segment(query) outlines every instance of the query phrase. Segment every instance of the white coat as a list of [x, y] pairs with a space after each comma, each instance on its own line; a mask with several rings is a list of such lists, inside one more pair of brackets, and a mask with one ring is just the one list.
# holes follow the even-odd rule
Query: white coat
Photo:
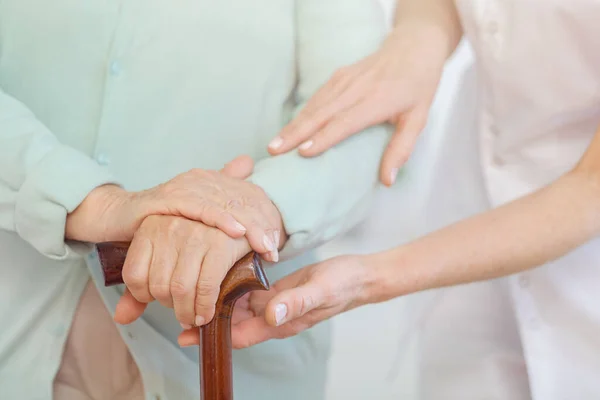
[[[566, 172], [580, 159], [600, 123], [600, 0], [456, 0], [466, 36], [474, 51], [476, 83], [455, 105], [455, 113], [441, 148], [428, 209], [430, 230], [525, 195], [553, 181]], [[439, 290], [433, 307], [415, 332], [419, 338], [419, 400], [477, 400], [488, 399], [583, 400], [600, 398], [600, 240], [594, 240], [561, 259], [530, 271], [495, 281]]]

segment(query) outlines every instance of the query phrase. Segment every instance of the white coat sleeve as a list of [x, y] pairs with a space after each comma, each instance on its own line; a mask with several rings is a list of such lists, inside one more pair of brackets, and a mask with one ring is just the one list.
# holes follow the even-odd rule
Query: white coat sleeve
[[79, 251], [84, 251], [90, 246], [82, 243], [66, 243], [64, 237], [66, 217], [69, 212], [73, 211], [94, 188], [109, 183], [117, 183], [107, 170], [96, 163], [83, 153], [61, 143], [53, 133], [23, 104], [0, 90], [0, 229], [15, 232], [42, 254], [56, 260], [64, 259]]
[[[320, 156], [313, 158], [303, 158], [295, 151], [279, 156], [267, 158], [258, 162], [251, 180], [265, 190], [280, 211], [289, 239], [281, 253], [281, 259], [290, 258], [310, 248], [316, 247], [351, 228], [364, 218], [373, 195], [378, 186], [380, 160], [392, 132], [389, 126], [374, 126], [348, 139]], [[377, 50], [385, 36], [385, 24], [382, 10], [376, 1], [364, 0], [297, 0], [297, 51], [299, 82], [297, 89], [298, 106], [295, 111], [296, 115], [307, 101], [332, 75], [339, 68], [356, 62]]]

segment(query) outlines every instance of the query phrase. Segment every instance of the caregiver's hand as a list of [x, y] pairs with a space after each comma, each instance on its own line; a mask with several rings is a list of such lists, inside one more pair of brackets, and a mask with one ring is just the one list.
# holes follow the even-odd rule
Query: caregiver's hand
[[[259, 291], [253, 292], [247, 297], [239, 300], [234, 311], [232, 329], [232, 341], [234, 349], [248, 347], [270, 339], [280, 339], [292, 336], [336, 315], [367, 303], [374, 289], [375, 282], [362, 256], [341, 256], [324, 262], [308, 266], [276, 282], [269, 292]], [[199, 334], [197, 330], [188, 330], [181, 334], [178, 341], [181, 346], [197, 345], [199, 341]]]
[[113, 185], [105, 185], [93, 190], [76, 210], [68, 215], [66, 227], [66, 238], [94, 243], [110, 241], [130, 241], [143, 220], [150, 215], [168, 215], [181, 216], [219, 229], [233, 238], [246, 236], [253, 250], [270, 261], [278, 261], [278, 250], [275, 242], [281, 235], [282, 228], [278, 210], [260, 187], [244, 180], [252, 173], [253, 167], [252, 159], [248, 157], [238, 157], [226, 166], [221, 172], [196, 169], [181, 174], [169, 181], [150, 189], [139, 192], [130, 192]]
[[397, 26], [379, 51], [355, 64], [336, 71], [330, 80], [317, 92], [293, 121], [285, 127], [269, 146], [270, 153], [274, 155], [283, 153], [299, 146], [300, 155], [309, 157], [318, 155], [354, 134], [374, 125], [389, 122], [396, 126], [395, 134], [385, 151], [380, 170], [380, 180], [390, 186], [394, 181], [399, 168], [408, 160], [418, 136], [425, 126], [448, 53], [447, 39], [437, 31], [415, 24]]

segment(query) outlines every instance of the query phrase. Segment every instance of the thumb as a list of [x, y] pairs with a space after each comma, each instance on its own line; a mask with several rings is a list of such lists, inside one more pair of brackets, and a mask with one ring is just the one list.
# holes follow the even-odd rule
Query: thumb
[[129, 324], [133, 322], [139, 318], [144, 312], [147, 306], [147, 304], [138, 301], [131, 293], [129, 289], [125, 289], [124, 293], [117, 304], [114, 317], [114, 321], [120, 324], [124, 325]]
[[237, 157], [228, 163], [222, 168], [220, 172], [230, 177], [240, 179], [246, 179], [252, 174], [254, 165], [253, 159], [250, 156], [244, 155]]
[[279, 293], [268, 302], [265, 312], [265, 318], [268, 324], [272, 326], [279, 326], [283, 324], [302, 317], [311, 311], [320, 307], [324, 304], [325, 300], [324, 291], [316, 283], [309, 282], [291, 289], [284, 290]]
[[385, 185], [390, 186], [394, 184], [399, 170], [408, 160], [416, 144], [417, 140], [427, 121], [427, 113], [422, 112], [417, 110], [413, 110], [397, 123], [395, 132], [386, 149], [383, 156], [381, 166], [381, 180]]

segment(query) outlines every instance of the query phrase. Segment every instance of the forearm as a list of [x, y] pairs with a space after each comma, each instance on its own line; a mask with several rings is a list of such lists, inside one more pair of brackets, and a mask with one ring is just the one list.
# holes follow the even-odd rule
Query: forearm
[[424, 290], [507, 276], [539, 266], [564, 255], [597, 236], [600, 232], [600, 186], [598, 178], [584, 173], [571, 172], [552, 184], [532, 194], [493, 210], [470, 218], [435, 232], [409, 244], [379, 254], [368, 256], [366, 261], [375, 268], [376, 281], [371, 302], [377, 302]]
[[22, 238], [47, 257], [55, 259], [66, 259], [82, 246], [70, 246], [65, 243], [64, 234], [67, 215], [75, 209], [94, 188], [109, 183], [115, 183], [115, 179], [106, 169], [101, 167], [83, 153], [61, 143], [58, 139], [25, 105], [7, 94], [0, 89], [0, 229], [16, 232]]
[[427, 35], [435, 37], [435, 42], [438, 43], [445, 52], [445, 58], [449, 57], [455, 50], [463, 35], [463, 30], [457, 10], [453, 0], [405, 0], [397, 2], [395, 15], [394, 28], [388, 40], [393, 41], [396, 36], [404, 36], [409, 31], [417, 29], [427, 33]]

